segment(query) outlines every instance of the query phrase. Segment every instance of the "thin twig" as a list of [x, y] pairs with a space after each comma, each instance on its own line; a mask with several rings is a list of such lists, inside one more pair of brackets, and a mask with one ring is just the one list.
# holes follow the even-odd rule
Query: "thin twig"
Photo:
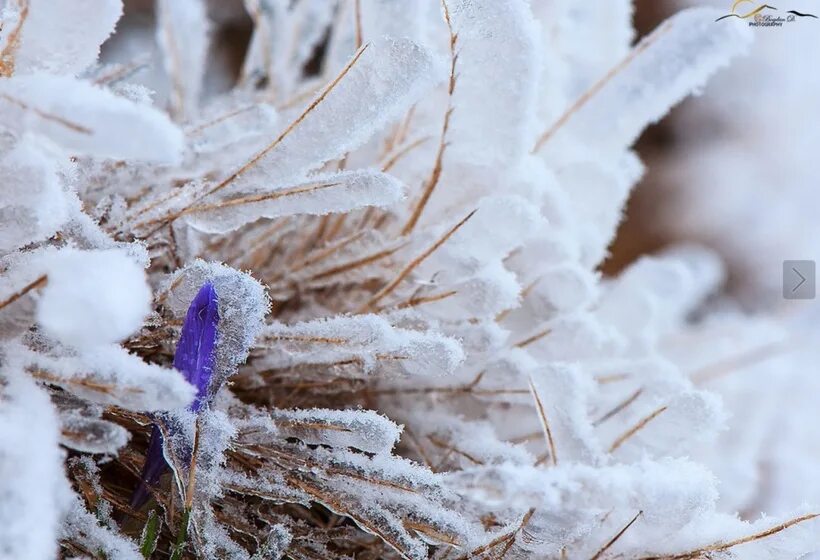
[[451, 118], [454, 110], [453, 103], [453, 95], [457, 79], [456, 68], [458, 57], [456, 50], [458, 35], [453, 29], [449, 9], [445, 0], [441, 0], [445, 20], [450, 36], [450, 72], [448, 86], [448, 99], [442, 127], [439, 145], [431, 174], [426, 183], [423, 191], [401, 233], [404, 237], [413, 231], [438, 183], [442, 174], [444, 154], [448, 144], [447, 139]]
[[543, 338], [551, 333], [550, 327], [538, 332], [515, 344], [514, 346], [519, 348], [523, 348]]
[[792, 345], [785, 342], [777, 342], [752, 349], [738, 355], [733, 356], [714, 364], [703, 367], [693, 372], [690, 376], [694, 384], [700, 384], [739, 370], [759, 363], [792, 349]]
[[689, 552], [678, 554], [641, 557], [639, 560], [693, 560], [706, 554], [713, 552], [721, 552], [736, 546], [763, 539], [778, 533], [798, 524], [820, 517], [820, 513], [813, 513], [803, 515], [760, 532], [723, 543], [715, 543]]
[[609, 449], [609, 453], [612, 453], [620, 447], [625, 442], [662, 413], [667, 410], [668, 406], [663, 406], [661, 407], [642, 419], [635, 425], [615, 440]]
[[501, 544], [512, 542], [516, 536], [529, 522], [536, 509], [532, 508], [526, 512], [518, 526], [514, 529], [492, 540], [488, 543], [478, 547], [469, 552], [469, 553], [458, 558], [458, 560], [465, 560], [477, 557], [493, 549]]
[[44, 120], [56, 123], [81, 134], [92, 135], [93, 131], [89, 128], [69, 120], [61, 116], [52, 114], [34, 107], [19, 99], [5, 93], [0, 93], [0, 98], [26, 111], [29, 111]]
[[359, 311], [361, 313], [366, 311], [374, 306], [383, 298], [393, 292], [398, 285], [417, 267], [442, 245], [475, 214], [477, 210], [473, 210], [464, 218], [455, 225], [433, 244], [420, 255], [407, 264], [399, 273], [396, 277], [370, 299]]
[[406, 309], [429, 303], [440, 301], [458, 294], [457, 290], [449, 290], [444, 292], [427, 296], [419, 296], [410, 298], [399, 304], [394, 308], [399, 309]]
[[425, 136], [416, 140], [397, 150], [382, 166], [382, 172], [388, 172], [404, 157], [413, 150], [425, 143], [432, 137], [429, 136]]
[[404, 244], [398, 246], [380, 251], [362, 258], [347, 262], [333, 267], [317, 273], [310, 277], [311, 280], [318, 280], [323, 279], [343, 273], [347, 272], [354, 269], [371, 264], [392, 255], [402, 248]]
[[[356, 53], [340, 72], [308, 106], [274, 141], [258, 152], [245, 163], [218, 184], [206, 191], [195, 199], [192, 204], [223, 189], [254, 167], [273, 150], [295, 129], [300, 125], [315, 108], [319, 106], [356, 64], [367, 49], [369, 45], [365, 43]], [[160, 220], [160, 224], [157, 229], [152, 230], [148, 235], [149, 236], [162, 228], [164, 222], [175, 220], [186, 212], [186, 208], [166, 216]], [[138, 224], [141, 226], [146, 224]]]
[[10, 305], [31, 291], [44, 286], [47, 282], [47, 276], [43, 275], [33, 281], [1, 302], [0, 303], [0, 310]]
[[642, 388], [636, 391], [631, 395], [597, 420], [593, 422], [592, 426], [597, 426], [613, 417], [631, 405], [642, 394], [643, 390]]
[[20, 8], [19, 19], [14, 29], [9, 32], [6, 45], [0, 53], [0, 76], [5, 77], [9, 77], [13, 75], [15, 67], [15, 55], [18, 48], [23, 27], [27, 19], [29, 11], [29, 0], [20, 0], [18, 4]]
[[362, 12], [361, 14], [361, 0], [354, 0], [355, 29], [355, 44], [357, 49], [361, 48], [363, 41]]
[[600, 549], [596, 554], [592, 556], [590, 560], [599, 560], [608, 549], [612, 547], [631, 526], [636, 522], [638, 518], [642, 515], [643, 511], [639, 511], [623, 528]]
[[341, 185], [341, 183], [317, 183], [319, 184], [304, 185], [292, 188], [238, 197], [209, 204], [205, 204], [198, 206], [189, 206], [178, 214], [178, 217], [183, 215], [201, 212], [205, 212], [242, 205], [275, 200], [286, 197], [291, 196], [309, 193]]
[[529, 383], [530, 391], [535, 401], [537, 410], [547, 442], [549, 449], [551, 461], [553, 466], [557, 466], [558, 461], [557, 458], [556, 449], [552, 433], [549, 424], [545, 409], [533, 381], [532, 377], [529, 377]]

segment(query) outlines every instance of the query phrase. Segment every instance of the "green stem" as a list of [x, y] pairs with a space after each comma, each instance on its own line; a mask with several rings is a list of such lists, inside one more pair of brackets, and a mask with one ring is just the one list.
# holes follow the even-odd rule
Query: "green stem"
[[178, 532], [175, 546], [171, 555], [170, 560], [181, 560], [187, 543], [187, 538], [188, 526], [190, 521], [191, 509], [186, 509], [183, 514], [181, 525]]
[[160, 523], [160, 518], [156, 511], [152, 509], [149, 513], [148, 519], [142, 533], [141, 539], [140, 550], [141, 554], [146, 560], [149, 559], [154, 552], [156, 548], [158, 538]]

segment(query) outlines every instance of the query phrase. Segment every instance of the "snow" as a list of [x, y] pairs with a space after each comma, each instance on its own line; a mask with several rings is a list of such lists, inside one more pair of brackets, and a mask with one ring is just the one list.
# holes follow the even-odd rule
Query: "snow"
[[152, 295], [141, 267], [121, 251], [114, 250], [94, 251], [64, 250], [50, 258], [46, 267], [47, 283], [38, 302], [37, 321], [49, 335], [70, 346], [81, 348], [87, 348], [117, 342], [138, 330], [149, 311]]
[[209, 44], [208, 38], [209, 26], [206, 4], [201, 0], [160, 0], [157, 4], [157, 40], [163, 51], [165, 69], [173, 86], [171, 97], [171, 112], [182, 119], [197, 113], [203, 84]]
[[[456, 82], [453, 103], [453, 132], [450, 138], [453, 158], [489, 166], [507, 164], [527, 153], [536, 134], [537, 121], [529, 118], [535, 104], [539, 74], [539, 31], [525, 0], [512, 0], [505, 2], [490, 0], [458, 0], [449, 2], [454, 30], [458, 37], [457, 47]], [[495, 140], [491, 144], [485, 140], [491, 137]], [[493, 75], [492, 81], [486, 79]]]
[[51, 154], [33, 137], [26, 135], [21, 141], [6, 152], [0, 161], [0, 174], [7, 178], [4, 184], [6, 199], [4, 205], [0, 210], [0, 250], [5, 254], [34, 241], [39, 241], [51, 236], [68, 218], [69, 210], [67, 197], [64, 192], [58, 176], [59, 168]]
[[65, 483], [62, 464], [65, 456], [58, 446], [59, 425], [47, 395], [22, 372], [6, 364], [0, 377], [2, 405], [0, 415], [3, 428], [0, 432], [0, 535], [0, 558], [4, 560], [27, 558], [34, 560], [48, 560], [54, 558], [57, 552], [56, 538], [59, 532]]
[[276, 411], [272, 417], [281, 435], [287, 437], [297, 437], [308, 444], [322, 444], [334, 447], [350, 447], [372, 453], [389, 453], [397, 442], [401, 432], [401, 428], [386, 418], [372, 411], [346, 410], [301, 409], [290, 411]]
[[320, 99], [325, 99], [298, 120], [299, 127], [285, 128], [277, 139], [255, 155], [246, 165], [236, 171], [239, 175], [227, 187], [229, 191], [238, 191], [259, 180], [267, 185], [300, 179], [308, 172], [366, 142], [374, 133], [402, 115], [441, 78], [430, 52], [409, 40], [401, 39], [380, 39], [366, 46], [362, 52], [350, 60], [350, 68], [333, 87], [326, 87], [305, 109], [311, 108]]
[[16, 73], [25, 74], [42, 71], [54, 74], [76, 75], [96, 62], [100, 46], [114, 30], [123, 10], [122, 0], [28, 0], [26, 14], [22, 26], [19, 43], [14, 55], [14, 68]]
[[[820, 549], [813, 507], [800, 502], [820, 496], [810, 479], [818, 463], [813, 411], [815, 351], [793, 352], [793, 319], [768, 308], [748, 315], [726, 290], [725, 256], [689, 243], [670, 247], [604, 277], [601, 271], [632, 189], [645, 171], [633, 145], [643, 130], [745, 50], [754, 32], [736, 22], [714, 23], [718, 10], [683, 10], [635, 43], [630, 0], [583, 4], [569, 0], [244, 0], [158, 0], [149, 19], [125, 14], [120, 0], [15, 0], [4, 5], [0, 47], [0, 560], [81, 554], [136, 560], [149, 511], [162, 520], [155, 556], [170, 556], [183, 519], [189, 523], [184, 557], [232, 559], [390, 557], [624, 558], [712, 556], [797, 559]], [[163, 435], [146, 457], [170, 465], [143, 510], [128, 510], [149, 426]], [[228, 55], [236, 28], [253, 25], [248, 52]], [[194, 328], [208, 306], [190, 306], [199, 292], [214, 305], [204, 340]], [[195, 388], [185, 378], [203, 367], [211, 377]], [[733, 197], [723, 195], [700, 204], [716, 212]], [[773, 517], [745, 519], [765, 505]]]
[[373, 170], [360, 170], [330, 174], [312, 175], [309, 181], [281, 187], [260, 195], [236, 196], [214, 204], [215, 208], [209, 208], [206, 203], [203, 210], [186, 219], [196, 229], [209, 233], [226, 233], [261, 218], [275, 218], [283, 216], [302, 214], [321, 215], [346, 212], [366, 206], [383, 207], [394, 204], [402, 199], [404, 190], [400, 182], [390, 175]]
[[174, 163], [180, 159], [183, 146], [182, 135], [166, 115], [151, 107], [135, 103], [88, 82], [68, 77], [35, 73], [0, 81], [0, 105], [6, 117], [1, 125], [6, 129], [17, 134], [25, 132], [41, 135], [73, 154], [87, 154], [101, 157]]

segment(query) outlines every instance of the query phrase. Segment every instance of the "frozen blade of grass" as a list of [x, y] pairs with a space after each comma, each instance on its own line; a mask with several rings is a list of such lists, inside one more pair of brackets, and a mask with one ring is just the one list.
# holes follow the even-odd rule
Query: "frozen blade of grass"
[[[455, 160], [489, 167], [513, 165], [520, 158], [525, 155], [536, 132], [533, 119], [540, 77], [541, 38], [527, 2], [520, 0], [497, 1], [493, 0], [447, 0], [458, 47], [452, 106], [454, 110], [448, 138], [452, 143], [447, 155]], [[494, 138], [492, 142], [485, 141], [490, 137]]]
[[140, 552], [146, 560], [150, 559], [156, 550], [158, 541], [162, 528], [162, 520], [155, 510], [152, 509], [149, 513], [148, 518], [143, 528], [140, 540]]
[[[704, 7], [685, 10], [671, 17], [645, 38], [618, 64], [578, 99], [536, 142], [534, 152], [540, 152], [555, 143], [555, 158], [566, 140], [554, 138], [560, 133], [590, 140], [594, 143], [586, 147], [602, 152], [631, 144], [645, 127], [661, 118], [673, 106], [687, 95], [698, 90], [714, 72], [747, 49], [752, 37], [751, 30], [741, 25], [714, 26], [714, 19], [721, 14], [719, 10]], [[596, 129], [611, 115], [616, 115], [611, 132], [605, 135], [594, 134]]]
[[407, 40], [381, 40], [370, 44], [363, 45], [343, 70], [274, 141], [247, 161], [244, 165], [210, 190], [211, 195], [227, 188], [238, 190], [260, 181], [274, 183], [300, 178], [309, 171], [334, 158], [339, 157], [364, 142], [376, 131], [405, 110], [435, 82], [432, 57], [424, 49]]
[[24, 8], [19, 43], [14, 53], [14, 69], [18, 74], [42, 71], [54, 74], [76, 75], [95, 63], [99, 54], [100, 45], [110, 36], [122, 14], [123, 6], [121, 0], [76, 0], [69, 2], [54, 2], [50, 0], [26, 0], [19, 2]]
[[183, 144], [182, 134], [166, 115], [151, 107], [137, 104], [87, 82], [68, 77], [43, 74], [31, 74], [0, 83], [0, 93], [5, 117], [4, 126], [18, 133], [25, 131], [41, 134], [73, 153], [123, 159], [131, 159], [175, 163], [180, 161]]
[[165, 68], [172, 84], [171, 105], [172, 114], [183, 120], [197, 112], [204, 77], [208, 47], [209, 24], [205, 5], [202, 0], [160, 0], [157, 4], [157, 40], [163, 51]]
[[226, 233], [261, 218], [270, 219], [301, 214], [323, 215], [346, 212], [367, 206], [381, 207], [390, 205], [402, 199], [403, 191], [401, 183], [393, 177], [379, 172], [367, 170], [358, 170], [314, 176], [308, 182], [265, 192], [237, 196], [215, 202], [189, 207], [185, 212], [187, 222], [199, 230], [211, 233]]

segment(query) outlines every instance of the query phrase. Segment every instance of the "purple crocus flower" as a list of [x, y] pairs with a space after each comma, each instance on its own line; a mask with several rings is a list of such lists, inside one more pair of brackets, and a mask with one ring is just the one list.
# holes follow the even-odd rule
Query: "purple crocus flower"
[[[174, 367], [182, 373], [188, 382], [197, 387], [197, 394], [188, 409], [196, 413], [203, 407], [209, 395], [209, 388], [215, 360], [215, 350], [219, 317], [217, 295], [212, 283], [205, 283], [191, 303], [184, 322], [174, 358]], [[140, 484], [132, 496], [131, 507], [136, 510], [147, 502], [150, 488], [156, 486], [160, 478], [168, 467], [163, 454], [163, 435], [156, 422], [152, 427], [152, 431], [145, 463], [142, 472]]]

